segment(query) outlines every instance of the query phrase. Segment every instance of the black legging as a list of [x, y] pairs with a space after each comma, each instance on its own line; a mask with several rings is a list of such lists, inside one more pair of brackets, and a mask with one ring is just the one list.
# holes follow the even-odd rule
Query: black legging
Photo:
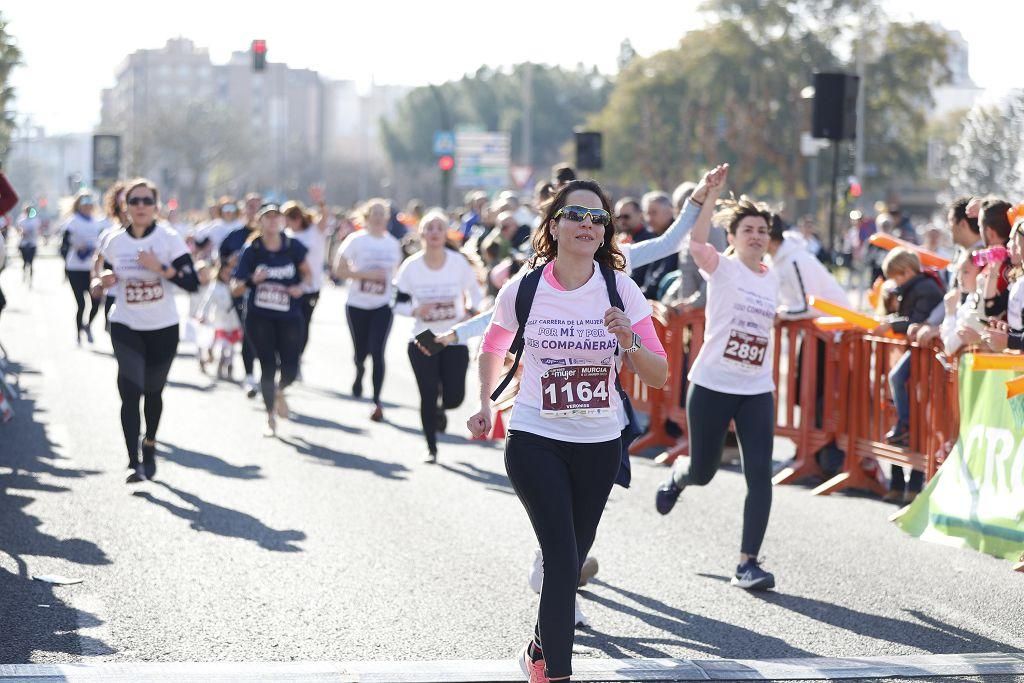
[[309, 334], [312, 316], [320, 295], [319, 291], [316, 292], [306, 293], [300, 298], [299, 303], [304, 322], [303, 329], [303, 336], [300, 351], [300, 356], [304, 354], [309, 338]]
[[23, 271], [27, 271], [30, 276], [34, 274], [34, 261], [37, 251], [37, 247], [34, 245], [21, 245], [19, 248], [23, 262]]
[[76, 331], [82, 331], [86, 326], [83, 321], [86, 300], [91, 301], [91, 307], [87, 323], [90, 327], [100, 308], [100, 303], [98, 299], [93, 299], [89, 291], [90, 287], [90, 272], [79, 270], [66, 270], [67, 277], [73, 291], [77, 307], [76, 316]]
[[[261, 369], [260, 386], [266, 410], [270, 413], [274, 407], [277, 387], [283, 390], [296, 380], [302, 337], [302, 318], [295, 316], [280, 318], [250, 313], [246, 318], [245, 325], [246, 333], [255, 348]], [[276, 378], [280, 368], [280, 380]]]
[[747, 488], [744, 510], [741, 553], [756, 557], [760, 550], [767, 526], [772, 502], [772, 460], [774, 429], [774, 401], [772, 393], [752, 395], [736, 395], [719, 392], [691, 383], [686, 405], [690, 447], [689, 466], [677, 469], [673, 476], [679, 486], [703, 486], [709, 483], [719, 469], [730, 421], [734, 421]]
[[516, 430], [509, 433], [505, 451], [505, 464], [510, 481], [529, 516], [540, 546], [544, 562], [544, 578], [535, 633], [539, 635], [548, 677], [571, 676], [571, 656], [575, 626], [574, 608], [581, 566], [594, 541], [599, 522], [619, 468], [621, 452], [620, 438], [600, 443], [569, 443]]
[[354, 348], [354, 360], [356, 368], [356, 384], [361, 385], [364, 373], [364, 367], [367, 356], [371, 356], [373, 366], [372, 370], [373, 402], [379, 404], [385, 372], [385, 348], [393, 317], [392, 309], [387, 305], [374, 309], [362, 309], [351, 306], [345, 307]]
[[136, 331], [121, 323], [112, 323], [110, 333], [113, 350], [118, 366], [117, 384], [122, 403], [121, 408], [121, 420], [129, 461], [129, 467], [138, 466], [139, 438], [141, 427], [139, 408], [141, 399], [145, 397], [144, 410], [146, 424], [145, 438], [150, 441], [155, 440], [162, 412], [162, 394], [172, 362], [176, 354], [179, 337], [178, 325], [151, 331]]
[[408, 353], [415, 376], [420, 396], [420, 409], [421, 423], [430, 453], [436, 453], [437, 449], [436, 435], [439, 405], [438, 400], [440, 393], [441, 403], [440, 410], [449, 410], [459, 407], [465, 398], [466, 376], [469, 363], [469, 352], [467, 346], [457, 345], [445, 347], [442, 351], [431, 356], [425, 354], [413, 343], [409, 343]]
[[245, 323], [246, 319], [246, 300], [244, 296], [242, 297], [233, 298], [233, 304], [237, 315], [243, 326], [242, 354], [242, 359], [244, 370], [247, 376], [254, 374], [255, 351], [252, 342], [249, 337]]

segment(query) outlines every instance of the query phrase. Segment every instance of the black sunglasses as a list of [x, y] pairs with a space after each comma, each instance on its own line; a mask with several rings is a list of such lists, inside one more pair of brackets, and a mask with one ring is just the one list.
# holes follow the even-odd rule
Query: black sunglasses
[[132, 197], [127, 200], [127, 204], [131, 206], [136, 206], [140, 205], [147, 206], [154, 206], [156, 202], [155, 198], [148, 196], [144, 197]]
[[606, 226], [611, 223], [611, 215], [603, 209], [595, 208], [590, 208], [577, 205], [567, 205], [557, 211], [554, 217], [556, 218], [563, 217], [570, 221], [581, 222], [589, 215], [594, 225]]

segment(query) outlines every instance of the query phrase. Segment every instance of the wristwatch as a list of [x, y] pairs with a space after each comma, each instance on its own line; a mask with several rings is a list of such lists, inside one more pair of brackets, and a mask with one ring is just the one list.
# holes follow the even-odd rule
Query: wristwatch
[[633, 335], [633, 343], [630, 347], [626, 348], [622, 348], [622, 352], [627, 354], [637, 352], [641, 347], [641, 338], [638, 333], [634, 332]]

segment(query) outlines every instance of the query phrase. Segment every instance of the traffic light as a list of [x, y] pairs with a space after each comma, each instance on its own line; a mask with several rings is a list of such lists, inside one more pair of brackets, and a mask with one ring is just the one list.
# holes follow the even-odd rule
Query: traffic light
[[862, 187], [856, 176], [850, 176], [848, 179], [847, 195], [851, 198], [860, 198], [863, 192]]
[[444, 155], [438, 158], [438, 168], [443, 171], [447, 172], [452, 170], [454, 166], [454, 158], [450, 155]]
[[266, 65], [266, 57], [267, 49], [266, 40], [258, 39], [252, 41], [251, 47], [252, 61], [252, 68], [254, 72], [264, 72]]

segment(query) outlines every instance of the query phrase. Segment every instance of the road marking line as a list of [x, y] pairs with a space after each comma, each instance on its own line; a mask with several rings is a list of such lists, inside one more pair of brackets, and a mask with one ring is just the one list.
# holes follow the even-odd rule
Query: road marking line
[[[230, 663], [163, 663], [0, 665], [0, 681], [18, 680], [33, 683], [48, 681], [136, 681], [140, 683], [174, 681], [324, 681], [355, 683], [513, 683], [523, 680], [517, 662], [506, 660], [306, 663], [254, 662]], [[596, 659], [574, 660], [574, 681], [802, 680], [886, 678], [890, 677], [931, 678], [941, 676], [976, 676], [1024, 674], [1024, 653], [974, 653], [961, 655], [925, 655], [851, 658], [799, 658], [764, 660]]]

